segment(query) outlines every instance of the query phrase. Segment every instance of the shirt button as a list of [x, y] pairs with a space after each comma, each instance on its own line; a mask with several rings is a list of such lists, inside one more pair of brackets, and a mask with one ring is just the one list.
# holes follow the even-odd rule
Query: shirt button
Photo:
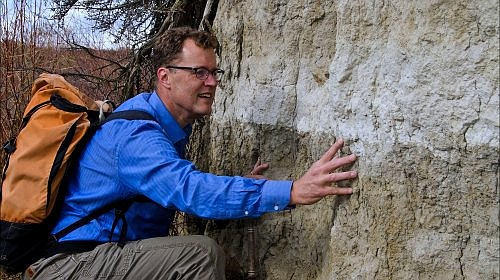
[[246, 216], [247, 215], [250, 213], [247, 211], [244, 212]]
[[274, 208], [274, 210], [278, 211], [279, 210], [279, 206], [277, 205], [275, 205]]

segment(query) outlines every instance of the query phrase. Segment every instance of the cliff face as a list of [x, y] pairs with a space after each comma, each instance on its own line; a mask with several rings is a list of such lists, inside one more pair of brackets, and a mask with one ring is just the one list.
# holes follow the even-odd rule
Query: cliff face
[[[272, 165], [267, 176], [276, 179], [298, 178], [329, 146], [337, 137], [343, 137], [348, 145], [342, 153], [356, 153], [360, 158], [354, 167], [360, 173], [353, 185], [355, 193], [349, 197], [325, 199], [313, 206], [301, 206], [293, 211], [266, 215], [257, 221], [256, 264], [260, 279], [498, 279], [499, 275], [499, 59], [498, 0], [347, 1], [293, 0], [244, 1], [220, 0], [214, 26], [221, 44], [221, 66], [226, 72], [210, 119], [198, 124], [191, 155], [200, 168], [223, 174], [241, 174], [247, 172], [258, 157]], [[248, 268], [248, 220], [223, 224], [211, 223], [208, 229], [227, 249], [229, 269], [237, 280]]]

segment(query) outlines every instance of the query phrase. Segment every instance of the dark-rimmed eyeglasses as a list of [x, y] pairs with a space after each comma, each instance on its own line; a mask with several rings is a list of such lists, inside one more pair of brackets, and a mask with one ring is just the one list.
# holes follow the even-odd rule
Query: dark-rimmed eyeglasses
[[203, 67], [192, 67], [174, 66], [168, 65], [170, 66], [165, 66], [165, 68], [177, 69], [189, 71], [193, 73], [199, 80], [205, 81], [210, 73], [213, 76], [215, 80], [219, 82], [224, 74], [224, 70], [218, 68], [212, 71], [209, 70]]

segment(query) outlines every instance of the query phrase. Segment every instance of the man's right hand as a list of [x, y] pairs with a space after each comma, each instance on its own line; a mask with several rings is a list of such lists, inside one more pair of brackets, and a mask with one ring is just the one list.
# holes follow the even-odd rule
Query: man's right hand
[[312, 204], [317, 202], [326, 196], [333, 195], [345, 195], [352, 194], [352, 188], [343, 188], [331, 185], [339, 181], [352, 179], [357, 177], [357, 171], [351, 171], [339, 172], [338, 169], [344, 166], [352, 164], [356, 160], [356, 156], [353, 154], [343, 157], [337, 156], [337, 153], [344, 144], [343, 140], [339, 139], [331, 147], [319, 160], [314, 163], [304, 175], [293, 183], [290, 201], [290, 205], [303, 204]]

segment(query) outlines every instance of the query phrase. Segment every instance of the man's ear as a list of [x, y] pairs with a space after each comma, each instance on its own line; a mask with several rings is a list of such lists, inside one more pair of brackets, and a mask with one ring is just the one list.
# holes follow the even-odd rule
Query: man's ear
[[157, 74], [158, 84], [164, 86], [162, 87], [170, 88], [170, 81], [169, 74], [170, 74], [167, 68], [166, 68], [161, 67], [157, 69]]

